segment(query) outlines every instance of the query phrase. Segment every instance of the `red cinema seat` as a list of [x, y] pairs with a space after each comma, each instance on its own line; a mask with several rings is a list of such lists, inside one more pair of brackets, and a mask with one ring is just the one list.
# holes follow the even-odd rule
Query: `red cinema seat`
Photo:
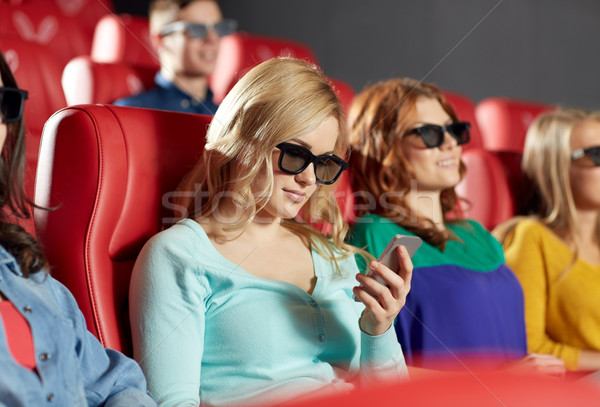
[[95, 26], [90, 56], [93, 61], [107, 63], [121, 63], [129, 65], [152, 68], [156, 71], [160, 65], [158, 57], [150, 39], [148, 18], [140, 16], [136, 16], [125, 14], [109, 14], [102, 17]]
[[514, 213], [514, 208], [512, 194], [503, 168], [503, 164], [495, 154], [485, 150], [481, 134], [475, 114], [475, 105], [469, 97], [456, 93], [444, 92], [444, 95], [453, 107], [460, 120], [471, 123], [471, 141], [463, 147], [462, 159], [467, 168], [466, 175], [456, 189], [459, 197], [467, 200], [460, 203], [460, 209], [464, 217], [479, 221], [489, 230], [501, 222], [511, 217]]
[[[14, 74], [20, 88], [28, 91], [28, 98], [25, 104], [26, 146], [25, 188], [28, 198], [33, 198], [34, 185], [38, 156], [39, 145], [43, 127], [47, 119], [56, 111], [66, 106], [66, 102], [60, 83], [60, 76], [62, 68], [51, 53], [44, 47], [36, 43], [32, 43], [15, 37], [6, 37], [0, 36], [0, 49]], [[23, 225], [31, 234], [35, 235], [33, 224], [33, 220]]]
[[[221, 101], [240, 78], [254, 66], [271, 58], [278, 57], [292, 57], [308, 61], [318, 65], [317, 58], [311, 48], [302, 43], [287, 39], [252, 34], [245, 32], [239, 32], [222, 39], [219, 55], [215, 71], [210, 80], [210, 85], [216, 101]], [[355, 95], [354, 89], [347, 83], [338, 79], [330, 78], [333, 85], [343, 106], [348, 109]]]
[[56, 11], [46, 8], [33, 5], [22, 5], [18, 6], [0, 3], [0, 35], [14, 35], [28, 41], [37, 43], [48, 49], [55, 57], [62, 67], [72, 58], [79, 55], [89, 54], [91, 45], [91, 38], [84, 29], [81, 21], [74, 17], [66, 16]]
[[145, 242], [165, 225], [173, 222], [172, 215], [175, 209], [171, 201], [175, 190], [182, 177], [194, 166], [202, 154], [205, 132], [211, 118], [208, 116], [107, 105], [80, 105], [65, 108], [51, 117], [45, 126], [41, 144], [35, 196], [36, 203], [57, 208], [51, 211], [36, 210], [35, 219], [38, 235], [52, 268], [52, 275], [66, 285], [74, 295], [86, 319], [89, 328], [105, 346], [132, 354], [128, 316], [128, 290], [131, 271], [138, 254]]
[[534, 119], [543, 112], [555, 109], [555, 106], [538, 103], [522, 101], [502, 97], [500, 98], [488, 98], [478, 103], [475, 110], [477, 121], [481, 130], [484, 146], [488, 150], [494, 153], [500, 160], [513, 197], [515, 214], [527, 214], [536, 204], [532, 199], [531, 186], [521, 170], [521, 160], [527, 130]]
[[465, 176], [456, 188], [457, 195], [467, 201], [460, 201], [460, 209], [464, 217], [476, 220], [489, 230], [492, 230], [495, 226], [515, 215], [514, 197], [504, 171], [503, 164], [496, 155], [482, 148], [471, 148], [463, 150], [462, 159], [467, 169]]
[[525, 136], [531, 122], [541, 113], [546, 111], [555, 109], [554, 106], [545, 104], [515, 100], [504, 97], [498, 98], [487, 98], [478, 103], [475, 109], [476, 118], [482, 133], [484, 147], [490, 151], [511, 152], [522, 153], [524, 144]]
[[46, 9], [60, 14], [64, 16], [76, 18], [80, 23], [85, 32], [87, 37], [91, 40], [94, 27], [101, 16], [114, 12], [114, 6], [112, 0], [8, 0], [7, 2], [14, 5], [33, 7], [41, 9]]
[[81, 104], [107, 104], [112, 103], [116, 100], [151, 88], [155, 86], [154, 79], [156, 72], [155, 68], [131, 65], [122, 63], [107, 63], [95, 62], [88, 56], [80, 56], [73, 59], [65, 66], [62, 76], [62, 85], [68, 105]]
[[210, 85], [216, 101], [220, 101], [240, 78], [254, 66], [271, 58], [283, 56], [288, 56], [317, 63], [316, 56], [309, 47], [301, 43], [285, 39], [251, 34], [244, 32], [239, 32], [222, 38], [219, 54], [215, 71], [210, 80]]

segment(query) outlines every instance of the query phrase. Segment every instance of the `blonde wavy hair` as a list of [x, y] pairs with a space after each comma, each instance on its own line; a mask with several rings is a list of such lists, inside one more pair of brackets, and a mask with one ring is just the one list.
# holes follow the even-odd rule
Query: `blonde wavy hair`
[[[344, 111], [329, 81], [317, 67], [304, 61], [291, 58], [274, 58], [259, 64], [240, 79], [221, 103], [207, 131], [205, 149], [201, 160], [183, 181], [178, 189], [181, 197], [180, 204], [187, 208], [187, 216], [191, 218], [204, 218], [218, 215], [219, 201], [230, 197], [241, 215], [228, 225], [228, 230], [243, 232], [265, 205], [273, 191], [273, 151], [278, 144], [301, 136], [315, 129], [328, 117], [334, 117], [339, 123], [339, 135], [333, 152], [340, 157], [346, 156], [348, 148]], [[311, 243], [322, 255], [333, 260], [353, 254], [353, 248], [343, 242], [348, 229], [333, 193], [334, 185], [320, 185], [304, 206], [301, 215], [302, 220], [286, 219], [282, 225]], [[326, 237], [309, 224], [326, 223], [331, 225], [331, 231]]]
[[[423, 217], [414, 212], [404, 198], [411, 187], [411, 181], [416, 179], [414, 171], [404, 154], [400, 141], [402, 137], [414, 123], [418, 98], [427, 98], [437, 100], [453, 121], [459, 121], [456, 113], [439, 88], [432, 84], [425, 83], [409, 78], [397, 78], [375, 83], [356, 96], [348, 113], [348, 122], [352, 152], [350, 159], [351, 177], [357, 201], [357, 216], [372, 213], [395, 220], [398, 224], [423, 238], [427, 242], [444, 250], [446, 242], [455, 237], [447, 230], [439, 230], [431, 219]], [[460, 217], [457, 208], [458, 197], [453, 187], [441, 192], [441, 202], [444, 222], [449, 222]], [[459, 172], [462, 180], [466, 171], [465, 164], [461, 160]], [[386, 205], [382, 205], [381, 197], [385, 197]], [[375, 207], [372, 203], [371, 197], [375, 198]]]
[[[580, 109], [562, 109], [543, 113], [534, 120], [528, 129], [525, 141], [522, 160], [522, 169], [524, 173], [533, 184], [539, 199], [539, 206], [536, 212], [532, 217], [559, 235], [568, 237], [573, 240], [574, 250], [573, 262], [577, 259], [580, 245], [579, 238], [579, 225], [574, 197], [572, 193], [570, 176], [571, 156], [571, 137], [575, 128], [585, 121], [590, 120], [600, 121], [600, 114], [588, 112]], [[493, 232], [497, 239], [503, 242], [519, 221], [527, 217], [516, 217], [497, 227]], [[600, 242], [600, 216], [599, 222], [596, 226], [596, 235]]]

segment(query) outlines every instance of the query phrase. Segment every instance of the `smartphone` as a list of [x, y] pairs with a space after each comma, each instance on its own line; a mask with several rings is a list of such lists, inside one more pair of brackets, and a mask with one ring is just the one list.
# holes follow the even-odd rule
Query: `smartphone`
[[421, 237], [396, 234], [390, 241], [385, 249], [380, 256], [377, 261], [394, 271], [399, 271], [399, 264], [396, 249], [399, 245], [404, 245], [406, 248], [411, 259], [422, 243]]
[[[411, 258], [422, 244], [422, 239], [416, 236], [410, 236], [398, 234], [392, 238], [380, 256], [377, 261], [381, 263], [393, 271], [399, 272], [400, 266], [396, 252], [396, 248], [400, 245], [405, 246], [409, 255]], [[379, 276], [375, 276], [376, 280], [382, 284], [387, 285]], [[371, 270], [369, 267], [366, 274], [371, 276]]]

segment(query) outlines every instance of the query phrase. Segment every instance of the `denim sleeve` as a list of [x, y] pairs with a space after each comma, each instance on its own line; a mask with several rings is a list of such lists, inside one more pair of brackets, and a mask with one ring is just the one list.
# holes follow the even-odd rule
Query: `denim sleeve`
[[65, 313], [65, 317], [71, 320], [76, 331], [77, 342], [75, 351], [80, 362], [80, 371], [83, 381], [86, 398], [90, 406], [156, 406], [156, 402], [152, 399], [147, 391], [146, 380], [137, 362], [121, 353], [111, 349], [104, 348], [95, 336], [87, 330], [86, 322], [73, 297], [66, 287], [49, 277], [52, 287], [61, 309]]

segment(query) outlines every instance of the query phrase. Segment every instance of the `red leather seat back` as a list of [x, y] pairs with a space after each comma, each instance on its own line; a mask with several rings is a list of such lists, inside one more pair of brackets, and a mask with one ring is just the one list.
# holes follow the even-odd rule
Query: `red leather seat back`
[[22, 6], [33, 7], [40, 9], [46, 9], [60, 14], [64, 16], [76, 18], [80, 23], [89, 39], [91, 39], [94, 28], [99, 18], [114, 11], [114, 6], [112, 0], [7, 0], [10, 4]]
[[515, 100], [502, 97], [500, 98], [487, 98], [477, 104], [475, 111], [478, 123], [482, 132], [483, 143], [486, 149], [493, 152], [498, 157], [509, 185], [513, 199], [514, 214], [527, 214], [537, 206], [535, 195], [531, 194], [530, 183], [522, 172], [521, 161], [527, 130], [534, 119], [543, 112], [555, 109], [552, 105]]
[[62, 67], [72, 58], [78, 55], [89, 54], [91, 45], [91, 38], [84, 29], [81, 21], [74, 17], [68, 17], [50, 9], [32, 5], [16, 6], [0, 3], [0, 35], [14, 35], [28, 41], [37, 43], [47, 48], [55, 57]]
[[222, 38], [215, 72], [210, 79], [210, 85], [216, 101], [221, 101], [237, 81], [254, 66], [273, 57], [288, 56], [306, 60], [317, 63], [316, 56], [308, 46], [291, 40], [250, 34], [243, 32], [239, 32]]
[[463, 146], [463, 150], [473, 148], [483, 148], [483, 142], [481, 134], [475, 114], [475, 106], [471, 99], [466, 96], [457, 93], [449, 92], [442, 92], [455, 111], [458, 117], [461, 121], [465, 121], [471, 124], [470, 132], [471, 138], [470, 142]]
[[523, 152], [525, 136], [531, 122], [540, 114], [545, 111], [554, 110], [555, 106], [537, 103], [514, 100], [504, 97], [499, 98], [487, 98], [478, 103], [475, 109], [476, 118], [482, 133], [484, 147], [491, 151], [510, 151], [519, 153]]
[[36, 211], [35, 221], [38, 234], [52, 268], [52, 274], [72, 291], [88, 323], [88, 327], [105, 346], [131, 354], [128, 318], [128, 291], [130, 274], [138, 253], [147, 240], [161, 229], [164, 223], [171, 223], [174, 208], [170, 202], [174, 191], [182, 177], [196, 164], [202, 153], [209, 116], [105, 105], [81, 105], [66, 108], [56, 113], [47, 123], [43, 133], [36, 184], [36, 202], [42, 205], [56, 207], [53, 211]]
[[93, 61], [89, 56], [80, 56], [73, 59], [65, 66], [62, 76], [62, 84], [68, 104], [91, 104], [95, 103], [104, 104], [112, 103], [119, 98], [126, 97], [155, 86], [154, 79], [157, 69], [147, 67], [137, 66], [121, 63], [102, 63]]
[[[67, 106], [60, 82], [62, 68], [51, 52], [41, 45], [23, 40], [16, 37], [6, 37], [0, 36], [0, 48], [17, 81], [19, 87], [28, 91], [29, 96], [25, 104], [24, 114], [26, 129], [26, 152], [25, 189], [28, 196], [33, 199], [34, 181], [36, 170], [40, 140], [44, 123], [56, 111]], [[33, 221], [27, 228], [29, 232], [33, 232]]]
[[461, 211], [464, 217], [476, 220], [489, 230], [493, 229], [497, 225], [513, 216], [515, 212], [513, 200], [513, 194], [503, 168], [503, 164], [496, 155], [481, 148], [471, 148], [462, 152], [462, 159], [467, 169], [466, 175], [456, 188], [457, 194], [468, 201], [460, 204]]
[[93, 61], [108, 63], [122, 63], [130, 65], [152, 68], [156, 71], [160, 65], [158, 57], [150, 39], [148, 18], [140, 16], [136, 16], [125, 14], [109, 14], [102, 17], [96, 25], [93, 37], [91, 52], [90, 54]]

